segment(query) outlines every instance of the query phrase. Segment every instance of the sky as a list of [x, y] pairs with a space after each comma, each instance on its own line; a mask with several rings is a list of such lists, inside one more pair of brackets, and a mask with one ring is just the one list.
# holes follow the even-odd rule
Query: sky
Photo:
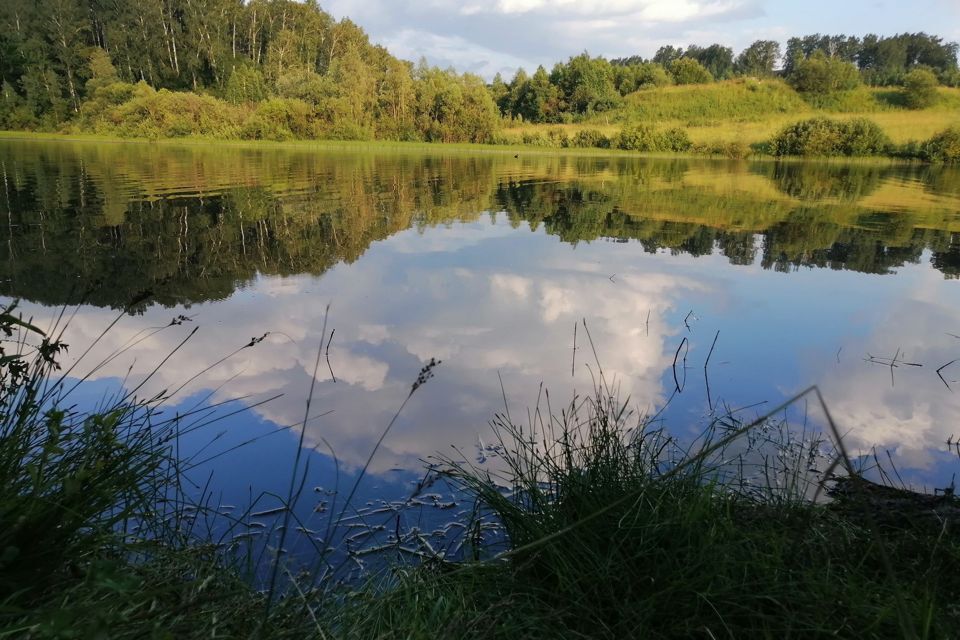
[[960, 41], [960, 0], [498, 0], [328, 0], [320, 5], [338, 18], [348, 17], [365, 29], [374, 42], [385, 46], [395, 55], [415, 62], [424, 56], [431, 64], [477, 73], [489, 79], [499, 71], [508, 80], [521, 65], [530, 72], [542, 63], [548, 69], [556, 62], [582, 52], [611, 57], [638, 55], [650, 58], [661, 45], [708, 45], [719, 41], [738, 52], [757, 39], [773, 39], [784, 43], [790, 36], [814, 33], [877, 34], [924, 31]]

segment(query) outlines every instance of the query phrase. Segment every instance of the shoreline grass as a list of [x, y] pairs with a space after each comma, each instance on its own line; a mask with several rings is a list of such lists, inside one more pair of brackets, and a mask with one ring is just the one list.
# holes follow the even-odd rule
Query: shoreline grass
[[718, 151], [714, 153], [692, 152], [641, 152], [610, 148], [574, 147], [544, 147], [536, 145], [384, 141], [296, 140], [277, 141], [265, 140], [232, 140], [198, 137], [151, 139], [117, 137], [83, 133], [55, 133], [0, 130], [0, 141], [31, 142], [58, 142], [84, 144], [101, 144], [178, 147], [218, 146], [228, 148], [271, 151], [312, 151], [381, 154], [385, 153], [455, 155], [489, 154], [508, 157], [522, 153], [527, 156], [659, 159], [678, 159], [765, 162], [812, 162], [816, 163], [905, 165], [922, 163], [917, 159], [886, 155], [862, 156], [778, 156], [762, 152], [752, 152], [747, 158], [731, 158]]

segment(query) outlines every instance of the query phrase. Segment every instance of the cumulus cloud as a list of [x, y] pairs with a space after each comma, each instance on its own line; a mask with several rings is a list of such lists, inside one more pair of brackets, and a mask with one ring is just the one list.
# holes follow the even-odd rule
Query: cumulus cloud
[[425, 57], [433, 64], [477, 73], [489, 78], [498, 72], [509, 76], [520, 66], [532, 70], [540, 64], [550, 67], [553, 63], [585, 50], [604, 55], [651, 55], [661, 44], [687, 42], [690, 30], [733, 20], [760, 16], [763, 12], [758, 0], [500, 0], [493, 2], [446, 0], [335, 0], [325, 6], [338, 17], [347, 16], [366, 28], [374, 40], [385, 45], [396, 55], [413, 60]]
[[[345, 467], [359, 466], [407, 393], [420, 367], [433, 356], [444, 360], [434, 380], [417, 393], [376, 458], [374, 471], [400, 466], [416, 467], [419, 460], [454, 445], [469, 450], [479, 436], [486, 437], [488, 420], [503, 406], [500, 379], [513, 391], [518, 410], [534, 402], [541, 381], [563, 399], [574, 388], [591, 386], [585, 351], [571, 379], [570, 345], [573, 325], [586, 317], [608, 375], [620, 383], [623, 393], [645, 409], [663, 403], [662, 373], [671, 360], [669, 343], [677, 329], [667, 319], [676, 297], [688, 295], [704, 287], [687, 277], [636, 266], [621, 269], [615, 286], [596, 262], [571, 255], [569, 246], [552, 240], [534, 243], [508, 270], [495, 258], [467, 267], [445, 269], [409, 253], [409, 244], [422, 236], [414, 229], [392, 237], [347, 270], [334, 270], [321, 277], [258, 278], [250, 287], [221, 302], [196, 305], [187, 310], [152, 308], [142, 315], [124, 318], [87, 358], [85, 370], [182, 311], [194, 317], [194, 323], [164, 330], [92, 373], [95, 380], [128, 378], [128, 385], [136, 384], [197, 325], [197, 335], [156, 373], [141, 393], [168, 392], [257, 335], [270, 331], [267, 339], [207, 371], [178, 396], [212, 389], [214, 402], [240, 398], [251, 404], [280, 393], [284, 396], [252, 410], [278, 425], [296, 424], [302, 419], [327, 303], [333, 301], [329, 326], [337, 328], [329, 353], [334, 376], [322, 362], [313, 401], [316, 413], [333, 412], [306, 429], [307, 444], [330, 443]], [[502, 220], [498, 225], [458, 225], [451, 229], [428, 229], [426, 236], [449, 237], [443, 253], [486, 251], [481, 245], [493, 246], [509, 226]], [[115, 315], [109, 310], [82, 308], [69, 326], [65, 341], [78, 347], [90, 344]], [[56, 312], [25, 304], [25, 312], [48, 321]], [[380, 284], [383, 272], [398, 274], [389, 288]]]
[[[920, 469], [928, 468], [939, 460], [936, 452], [945, 450], [947, 440], [959, 436], [957, 421], [960, 411], [960, 396], [946, 387], [934, 371], [955, 357], [958, 340], [946, 332], [960, 315], [960, 298], [939, 295], [942, 277], [930, 269], [914, 285], [909, 295], [894, 307], [883, 311], [882, 317], [872, 320], [873, 332], [844, 347], [848, 353], [892, 357], [899, 351], [900, 360], [924, 365], [920, 367], [899, 366], [891, 373], [890, 367], [865, 362], [859, 357], [848, 358], [821, 379], [832, 415], [847, 434], [847, 445], [861, 453], [872, 449], [889, 450], [897, 456], [899, 465]], [[956, 363], [942, 372], [947, 382], [956, 390], [960, 383], [960, 363]]]

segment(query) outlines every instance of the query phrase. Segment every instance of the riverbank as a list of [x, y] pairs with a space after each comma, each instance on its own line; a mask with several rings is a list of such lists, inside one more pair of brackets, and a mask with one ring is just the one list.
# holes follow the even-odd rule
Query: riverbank
[[732, 157], [722, 148], [681, 151], [653, 152], [636, 151], [607, 147], [542, 146], [531, 144], [499, 144], [381, 141], [305, 140], [227, 140], [197, 136], [158, 139], [132, 138], [86, 133], [56, 133], [13, 131], [0, 131], [0, 141], [39, 141], [118, 145], [206, 148], [213, 146], [218, 148], [275, 151], [344, 152], [363, 154], [423, 154], [456, 156], [493, 155], [521, 159], [525, 156], [562, 157], [746, 160], [765, 162], [799, 162], [877, 164], [883, 165], [910, 164], [921, 162], [916, 158], [885, 155], [825, 156], [776, 156], [768, 153], [762, 145], [756, 150], [751, 150], [741, 157]]
[[[850, 482], [830, 505], [821, 500], [840, 452], [813, 434], [797, 440], [776, 416], [782, 407], [746, 424], [731, 413], [717, 417], [695, 443], [681, 443], [628, 409], [600, 376], [594, 395], [575, 398], [557, 414], [538, 406], [531, 424], [517, 424], [507, 414], [494, 417], [490, 466], [443, 458], [433, 469], [477, 505], [472, 521], [463, 522], [463, 554], [426, 553], [417, 564], [391, 562], [347, 584], [295, 569], [282, 554], [267, 553], [258, 567], [242, 546], [224, 546], [199, 534], [196, 521], [219, 516], [208, 504], [189, 501], [181, 485], [188, 463], [175, 455], [180, 422], [162, 419], [152, 404], [123, 399], [90, 415], [50, 409], [62, 386], [47, 387], [62, 349], [55, 332], [44, 335], [9, 308], [0, 315], [0, 325], [27, 347], [3, 362], [2, 493], [3, 599], [0, 636], [37, 638], [90, 637], [448, 638], [661, 637], [953, 637], [960, 629], [960, 615], [953, 605], [960, 594], [960, 543], [950, 511], [953, 495], [920, 500], [916, 511], [892, 520]], [[503, 535], [489, 536], [483, 522], [497, 522]], [[410, 394], [429, 379], [433, 367], [427, 366]], [[750, 432], [764, 437], [743, 442]]]

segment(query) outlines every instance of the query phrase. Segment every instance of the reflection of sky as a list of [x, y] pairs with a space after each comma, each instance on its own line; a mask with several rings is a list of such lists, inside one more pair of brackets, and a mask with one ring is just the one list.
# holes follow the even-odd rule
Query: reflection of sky
[[[655, 411], [668, 398], [674, 386], [671, 363], [681, 338], [689, 337], [688, 386], [666, 414], [668, 426], [680, 432], [691, 432], [707, 411], [703, 390], [703, 361], [716, 331], [721, 332], [710, 366], [713, 397], [738, 407], [765, 400], [772, 404], [811, 383], [821, 383], [833, 414], [858, 449], [876, 445], [894, 450], [905, 468], [942, 469], [944, 443], [958, 425], [960, 402], [935, 375], [935, 368], [960, 354], [960, 341], [945, 332], [960, 333], [960, 302], [955, 281], [946, 281], [924, 261], [889, 277], [809, 268], [787, 274], [730, 264], [725, 258], [645, 253], [638, 243], [592, 242], [573, 246], [523, 226], [513, 230], [501, 216], [494, 225], [486, 221], [401, 233], [373, 245], [357, 263], [339, 265], [322, 276], [261, 277], [226, 300], [195, 305], [188, 310], [152, 308], [141, 316], [123, 318], [88, 358], [87, 368], [134, 338], [146, 327], [162, 326], [181, 311], [194, 322], [164, 330], [96, 371], [93, 378], [121, 379], [132, 366], [131, 384], [167, 355], [195, 325], [199, 333], [152, 378], [145, 392], [174, 388], [254, 337], [270, 332], [266, 340], [206, 372], [180, 395], [212, 390], [215, 401], [244, 396], [249, 403], [281, 393], [283, 397], [255, 408], [256, 419], [284, 426], [301, 421], [327, 303], [331, 303], [330, 326], [336, 330], [328, 352], [336, 383], [322, 361], [312, 414], [330, 412], [309, 425], [304, 439], [312, 446], [330, 447], [348, 469], [362, 466], [374, 442], [406, 396], [421, 366], [433, 356], [444, 360], [433, 379], [413, 396], [374, 462], [373, 471], [383, 474], [396, 467], [417, 468], [421, 459], [456, 446], [468, 450], [487, 433], [487, 422], [503, 404], [498, 371], [515, 414], [535, 402], [541, 380], [561, 400], [590, 387], [590, 353], [581, 324], [574, 377], [571, 373], [573, 324], [585, 318], [604, 370], [640, 410]], [[296, 434], [283, 433], [249, 449], [229, 482], [246, 484], [289, 464], [289, 446]], [[81, 308], [69, 327], [66, 339], [77, 356], [115, 316], [105, 309]], [[925, 367], [897, 367], [892, 388], [888, 368], [863, 362], [865, 355], [890, 356], [899, 348], [907, 359]], [[47, 319], [54, 312], [24, 303], [28, 314]], [[229, 421], [225, 429], [245, 429]]]

